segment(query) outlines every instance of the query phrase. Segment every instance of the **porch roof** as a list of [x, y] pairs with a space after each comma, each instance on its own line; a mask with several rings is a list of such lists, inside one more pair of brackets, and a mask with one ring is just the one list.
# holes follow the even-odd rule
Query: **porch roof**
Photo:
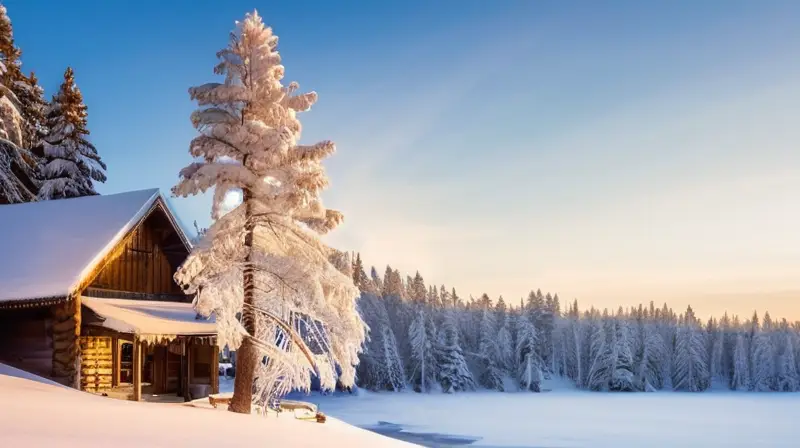
[[144, 340], [151, 342], [159, 342], [174, 339], [178, 336], [212, 336], [217, 334], [216, 323], [213, 315], [209, 318], [198, 317], [191, 303], [104, 298], [81, 297], [82, 304], [91, 310], [100, 318], [100, 322], [88, 324], [99, 326], [122, 333], [133, 334]]

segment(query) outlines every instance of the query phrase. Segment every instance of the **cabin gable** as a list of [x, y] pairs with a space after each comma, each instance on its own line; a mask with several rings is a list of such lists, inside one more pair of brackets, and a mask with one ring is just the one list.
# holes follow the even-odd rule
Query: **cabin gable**
[[151, 211], [109, 254], [101, 264], [99, 269], [82, 294], [87, 296], [176, 301], [185, 302], [192, 299], [184, 294], [173, 278], [173, 274], [188, 256], [189, 251], [161, 203], [156, 201]]

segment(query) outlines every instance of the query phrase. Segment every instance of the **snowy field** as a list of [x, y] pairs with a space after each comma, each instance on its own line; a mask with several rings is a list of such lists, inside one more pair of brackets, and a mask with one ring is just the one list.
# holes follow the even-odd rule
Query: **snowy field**
[[466, 448], [493, 447], [800, 447], [800, 393], [745, 393], [707, 392], [694, 394], [669, 392], [649, 393], [594, 393], [581, 391], [557, 390], [541, 394], [482, 392], [455, 394], [376, 393], [340, 394], [325, 396], [314, 394], [303, 399], [319, 404], [321, 411], [354, 425], [401, 437], [406, 440], [432, 447], [462, 446]]
[[176, 404], [134, 402], [101, 397], [67, 388], [28, 373], [0, 364], [0, 395], [4, 404], [0, 407], [0, 447], [113, 447], [117, 448], [138, 447], [205, 447], [214, 448], [231, 446], [318, 447], [325, 446], [342, 447], [399, 448], [411, 445], [357, 428], [330, 417], [325, 424], [298, 420], [289, 415], [276, 418], [235, 414], [221, 409], [216, 411], [206, 403], [205, 407]]

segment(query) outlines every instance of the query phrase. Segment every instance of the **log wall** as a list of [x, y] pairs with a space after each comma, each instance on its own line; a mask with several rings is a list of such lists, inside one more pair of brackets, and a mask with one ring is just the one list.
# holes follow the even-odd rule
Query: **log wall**
[[111, 337], [83, 336], [80, 339], [81, 357], [81, 390], [92, 392], [101, 392], [109, 390], [112, 386], [113, 380], [113, 342]]
[[79, 340], [81, 327], [81, 306], [80, 295], [52, 308], [52, 314], [53, 324], [52, 328], [53, 340], [52, 373], [53, 377], [64, 378], [67, 385], [76, 388], [80, 388], [79, 362], [80, 352]]
[[53, 351], [52, 326], [53, 322], [49, 308], [45, 307], [37, 309], [8, 309], [0, 310], [0, 361], [11, 366], [45, 377], [51, 377], [52, 373]]

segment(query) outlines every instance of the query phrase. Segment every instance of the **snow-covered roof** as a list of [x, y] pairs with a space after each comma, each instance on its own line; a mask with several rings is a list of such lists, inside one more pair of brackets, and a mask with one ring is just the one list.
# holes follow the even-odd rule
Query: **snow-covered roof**
[[[0, 205], [0, 302], [10, 302], [49, 298], [67, 297], [75, 293], [82, 280], [91, 272], [128, 232], [138, 224], [159, 200], [164, 204], [168, 216], [175, 223], [175, 219], [157, 188], [116, 194], [5, 205]], [[189, 243], [180, 226], [176, 224], [176, 229], [187, 247]]]
[[215, 335], [217, 331], [214, 317], [207, 319], [198, 316], [191, 303], [159, 301], [151, 301], [82, 297], [81, 302], [104, 320], [98, 325], [122, 333], [134, 334], [145, 340], [152, 340], [173, 339], [179, 335]]

